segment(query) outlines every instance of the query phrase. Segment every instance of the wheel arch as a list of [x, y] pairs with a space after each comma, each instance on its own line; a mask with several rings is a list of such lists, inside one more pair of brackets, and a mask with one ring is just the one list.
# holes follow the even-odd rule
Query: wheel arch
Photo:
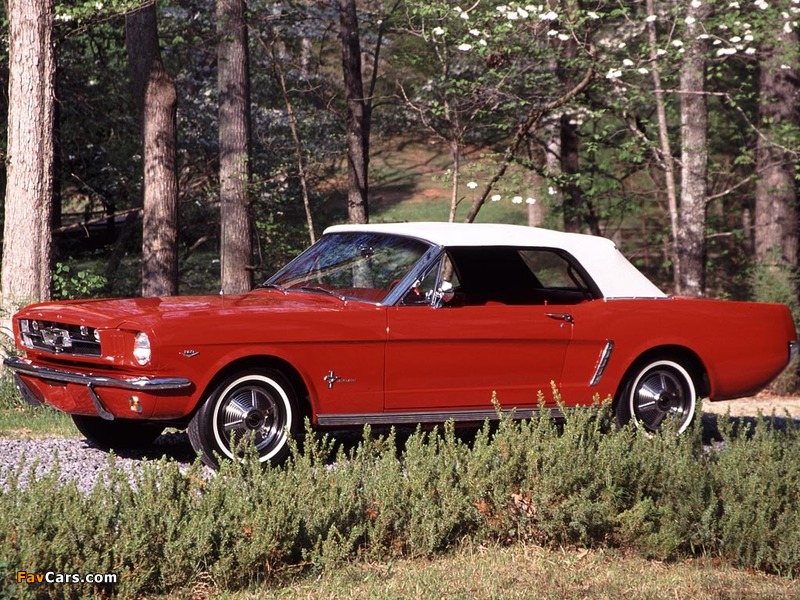
[[222, 381], [236, 373], [249, 369], [275, 369], [279, 371], [288, 379], [297, 395], [297, 399], [301, 419], [313, 418], [312, 404], [308, 388], [303, 378], [297, 369], [289, 362], [281, 358], [269, 355], [253, 355], [236, 359], [224, 366], [213, 376], [204, 389], [196, 406], [189, 417], [190, 420], [200, 408], [207, 397]]
[[698, 397], [708, 397], [711, 388], [707, 370], [700, 356], [688, 347], [677, 345], [663, 345], [649, 349], [641, 354], [629, 365], [620, 381], [614, 397], [614, 406], [618, 403], [627, 384], [631, 377], [648, 363], [659, 360], [671, 360], [683, 366], [691, 377]]

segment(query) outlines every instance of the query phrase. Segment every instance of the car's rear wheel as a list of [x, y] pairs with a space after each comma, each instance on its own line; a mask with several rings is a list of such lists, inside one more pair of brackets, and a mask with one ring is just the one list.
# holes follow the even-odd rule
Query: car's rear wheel
[[688, 370], [678, 362], [668, 359], [649, 361], [631, 372], [624, 385], [616, 406], [616, 417], [618, 425], [622, 426], [630, 422], [649, 432], [657, 432], [667, 422], [675, 422], [679, 433], [687, 430], [694, 416], [697, 396], [694, 381]]
[[210, 394], [189, 423], [188, 434], [193, 447], [201, 456], [204, 463], [215, 468], [219, 466], [217, 456], [233, 459], [237, 444], [249, 443], [254, 446], [260, 461], [278, 465], [289, 453], [289, 439], [297, 433], [300, 419], [297, 404], [296, 394], [290, 382], [281, 372], [273, 369], [249, 369], [227, 377]]
[[149, 446], [163, 432], [164, 427], [150, 422], [125, 419], [105, 420], [99, 417], [82, 415], [72, 415], [73, 421], [77, 428], [90, 442], [104, 449], [128, 449]]

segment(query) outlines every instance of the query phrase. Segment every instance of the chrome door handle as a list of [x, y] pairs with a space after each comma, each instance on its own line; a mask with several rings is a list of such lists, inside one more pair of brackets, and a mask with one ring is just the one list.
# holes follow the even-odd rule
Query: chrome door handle
[[565, 321], [569, 323], [574, 323], [574, 317], [569, 313], [546, 313], [546, 316], [552, 319]]

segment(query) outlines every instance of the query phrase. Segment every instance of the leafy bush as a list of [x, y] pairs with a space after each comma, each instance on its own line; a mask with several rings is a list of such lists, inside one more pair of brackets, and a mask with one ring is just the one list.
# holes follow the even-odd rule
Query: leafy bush
[[[757, 265], [753, 271], [751, 278], [751, 283], [754, 300], [760, 302], [773, 302], [787, 305], [791, 311], [796, 325], [800, 320], [800, 301], [798, 295], [797, 275], [790, 268], [783, 266], [776, 260], [773, 264]], [[770, 389], [780, 394], [791, 394], [800, 390], [800, 361], [796, 361], [787, 369], [771, 384]]]
[[308, 435], [283, 468], [263, 468], [251, 454], [242, 462], [228, 462], [212, 477], [197, 462], [184, 473], [173, 462], [146, 463], [133, 479], [115, 469], [112, 455], [108, 472], [87, 495], [70, 483], [60, 483], [56, 471], [22, 486], [22, 466], [0, 493], [0, 555], [6, 560], [4, 570], [110, 572], [119, 575], [117, 586], [36, 586], [14, 588], [14, 592], [40, 597], [140, 596], [158, 594], [186, 594], [208, 585], [231, 590], [257, 583], [280, 584], [299, 571], [326, 569], [352, 559], [383, 560], [401, 556], [433, 556], [465, 542], [509, 544], [519, 540], [550, 546], [617, 547], [662, 560], [698, 556], [718, 557], [739, 565], [795, 576], [800, 566], [800, 448], [796, 426], [778, 430], [765, 418], [735, 437], [731, 423], [721, 427], [726, 440], [724, 449], [703, 447], [700, 424], [678, 437], [673, 430], [650, 437], [632, 428], [615, 431], [608, 405], [570, 412], [563, 426], [542, 415], [521, 423], [505, 417], [468, 438], [449, 424], [431, 431], [418, 430], [403, 441], [397, 433], [377, 437], [366, 427], [361, 441], [347, 450], [332, 437]]

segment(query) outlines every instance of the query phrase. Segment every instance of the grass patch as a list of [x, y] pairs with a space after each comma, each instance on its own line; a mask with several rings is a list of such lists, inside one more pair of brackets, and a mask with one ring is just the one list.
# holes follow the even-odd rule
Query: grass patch
[[0, 438], [33, 439], [53, 437], [77, 437], [78, 433], [71, 419], [68, 415], [48, 406], [32, 407], [23, 401], [10, 374], [6, 372], [0, 376]]
[[36, 439], [58, 437], [78, 437], [79, 433], [75, 427], [71, 418], [66, 414], [46, 406], [34, 407], [20, 405], [12, 408], [0, 408], [0, 437], [4, 438], [25, 439]]
[[731, 598], [763, 598], [784, 599], [796, 598], [800, 592], [797, 581], [775, 576], [750, 573], [710, 560], [701, 559], [675, 563], [652, 561], [613, 549], [565, 549], [551, 550], [533, 545], [521, 543], [507, 547], [494, 545], [478, 546], [467, 545], [450, 554], [438, 558], [349, 564], [326, 572], [321, 575], [301, 578], [280, 589], [256, 588], [228, 596], [233, 600], [247, 600], [264, 597], [321, 599], [468, 598], [532, 598], [560, 600], [564, 598], [691, 598], [697, 600]]

